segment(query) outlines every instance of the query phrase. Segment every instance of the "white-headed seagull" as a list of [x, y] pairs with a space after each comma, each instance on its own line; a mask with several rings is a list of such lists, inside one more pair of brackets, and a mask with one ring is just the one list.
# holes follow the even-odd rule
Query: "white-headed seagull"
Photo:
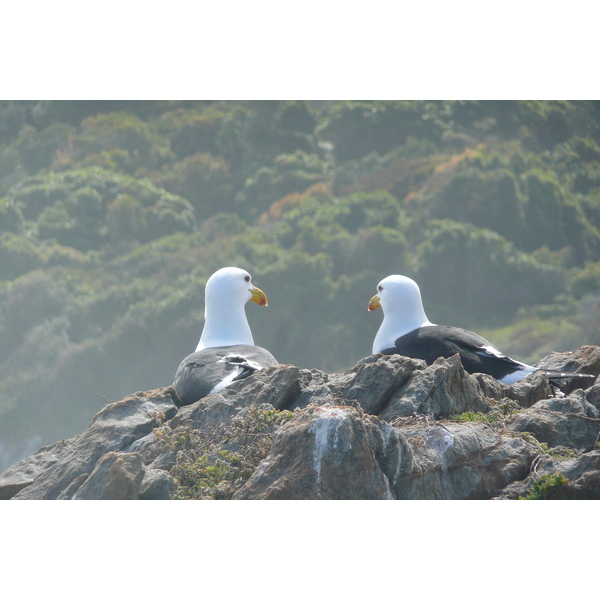
[[247, 271], [233, 267], [226, 267], [217, 271], [208, 279], [205, 289], [205, 323], [196, 351], [183, 359], [176, 372], [173, 385], [177, 393], [181, 405], [190, 404], [209, 394], [220, 391], [235, 381], [242, 379], [261, 369], [279, 364], [268, 350], [255, 345], [245, 311], [245, 304], [249, 299], [261, 306], [268, 306], [267, 297], [263, 291], [252, 284], [251, 276]]
[[487, 340], [476, 333], [457, 327], [437, 325], [429, 321], [424, 310], [420, 290], [416, 282], [406, 276], [398, 275], [390, 275], [378, 283], [377, 292], [368, 303], [368, 310], [372, 311], [381, 307], [384, 314], [383, 321], [376, 335], [373, 346], [373, 353], [394, 354], [425, 360], [429, 366], [439, 357], [447, 358], [458, 353], [465, 370], [470, 373], [485, 373], [506, 384], [512, 384], [538, 370], [544, 372], [551, 381], [577, 377], [593, 378], [593, 375], [545, 370], [515, 360], [503, 354]]

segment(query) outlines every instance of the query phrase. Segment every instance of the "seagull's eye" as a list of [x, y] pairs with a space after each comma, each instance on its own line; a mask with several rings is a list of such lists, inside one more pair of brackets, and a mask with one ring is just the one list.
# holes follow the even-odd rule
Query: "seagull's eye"
[[250, 282], [250, 276], [248, 275], [246, 276], [244, 277], [246, 278], [244, 278], [246, 282]]
[[379, 292], [383, 291], [383, 288], [380, 284], [378, 287], [378, 291], [381, 291]]

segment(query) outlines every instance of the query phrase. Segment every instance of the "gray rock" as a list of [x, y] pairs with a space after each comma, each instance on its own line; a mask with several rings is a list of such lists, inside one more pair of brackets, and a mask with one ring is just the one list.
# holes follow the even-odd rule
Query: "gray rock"
[[161, 469], [153, 469], [147, 468], [142, 481], [139, 499], [144, 500], [166, 500], [171, 499], [177, 490], [177, 484], [173, 477], [166, 471]]
[[378, 415], [384, 408], [395, 391], [404, 386], [415, 371], [426, 368], [426, 362], [412, 359], [399, 355], [386, 356], [377, 354], [365, 358], [358, 362], [352, 370], [346, 372], [347, 377], [342, 378], [341, 385], [336, 386], [335, 393], [341, 398], [348, 400], [356, 400], [367, 414]]
[[466, 372], [462, 366], [459, 356], [456, 355], [447, 359], [439, 358], [431, 365], [422, 370], [416, 370], [406, 385], [394, 392], [386, 406], [379, 414], [380, 418], [388, 421], [398, 417], [409, 416], [414, 413], [420, 413], [434, 419], [470, 411], [475, 412], [488, 412], [490, 408], [489, 404], [483, 395], [477, 379]]
[[528, 408], [540, 400], [552, 396], [555, 392], [549, 382], [548, 378], [542, 372], [535, 372], [521, 380], [510, 386], [504, 386], [506, 389], [505, 397], [515, 400], [523, 407]]
[[[536, 366], [545, 369], [588, 374], [594, 375], [597, 377], [600, 373], [600, 347], [594, 346], [584, 346], [573, 352], [551, 353], [539, 362]], [[595, 382], [591, 379], [573, 378], [564, 381], [565, 385], [563, 390], [566, 395], [577, 389], [584, 389], [589, 387]]]
[[581, 390], [577, 390], [569, 396], [561, 398], [552, 398], [539, 401], [531, 407], [522, 411], [510, 419], [507, 426], [510, 431], [523, 432], [529, 432], [535, 436], [538, 441], [546, 443], [549, 447], [562, 446], [580, 451], [589, 451], [596, 445], [600, 431], [599, 410], [587, 401], [585, 393]]
[[103, 455], [96, 465], [90, 476], [85, 479], [72, 496], [73, 500], [88, 500], [92, 499], [101, 500], [133, 500], [138, 499], [144, 474], [144, 467], [142, 458], [139, 453], [122, 453], [111, 451]]
[[359, 408], [325, 404], [320, 406], [310, 406], [281, 428], [275, 435], [271, 452], [258, 468], [247, 483], [235, 494], [234, 499], [394, 499], [393, 487], [404, 471], [412, 469], [412, 454], [409, 446], [393, 427], [367, 415]]
[[10, 499], [20, 491], [33, 483], [38, 476], [47, 470], [58, 461], [62, 455], [72, 444], [72, 440], [61, 440], [51, 445], [43, 447], [32, 455], [16, 463], [7, 469], [0, 477], [0, 499]]
[[558, 459], [547, 455], [535, 463], [531, 473], [524, 479], [508, 485], [496, 499], [511, 499], [526, 498], [531, 491], [535, 483], [543, 477], [558, 474], [562, 475], [568, 481], [549, 494], [547, 499], [600, 499], [600, 450], [595, 450], [572, 459]]
[[536, 403], [536, 408], [543, 408], [560, 412], [585, 416], [595, 419], [600, 419], [600, 410], [587, 400], [588, 394], [581, 389], [577, 389], [567, 397], [553, 397], [542, 400]]
[[483, 499], [491, 497], [513, 481], [524, 477], [528, 474], [531, 463], [538, 453], [534, 446], [521, 439], [501, 436], [486, 423], [434, 423], [402, 427], [398, 430], [406, 438], [413, 450], [414, 469], [402, 477], [396, 485], [396, 494], [399, 499]]
[[300, 371], [300, 391], [296, 394], [288, 408], [289, 410], [302, 409], [315, 402], [335, 402], [335, 390], [339, 385], [340, 378], [346, 381], [350, 378], [343, 375], [331, 375], [315, 369], [304, 369]]
[[[301, 391], [301, 370], [295, 366], [287, 365], [278, 365], [257, 372], [251, 377], [236, 382], [221, 391], [221, 395], [225, 402], [233, 401], [238, 408], [253, 404], [270, 404], [277, 410], [288, 409], [294, 398]], [[243, 389], [243, 394], [239, 393]]]
[[15, 499], [56, 499], [76, 478], [85, 473], [91, 473], [104, 454], [114, 451], [119, 452], [132, 445], [135, 440], [146, 435], [160, 424], [161, 420], [171, 418], [176, 412], [173, 387], [169, 387], [147, 392], [140, 392], [131, 395], [118, 402], [110, 403], [100, 411], [82, 433], [71, 439], [61, 451], [59, 459], [42, 471], [31, 484], [25, 487], [14, 496]]
[[600, 411], [600, 383], [596, 383], [591, 387], [584, 391], [585, 395], [587, 401]]
[[57, 497], [58, 500], [71, 500], [78, 490], [89, 477], [89, 473], [84, 473], [75, 478]]

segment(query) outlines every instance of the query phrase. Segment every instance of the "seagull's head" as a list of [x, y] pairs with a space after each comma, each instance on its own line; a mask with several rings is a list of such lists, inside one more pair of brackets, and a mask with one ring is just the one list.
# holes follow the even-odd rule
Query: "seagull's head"
[[406, 311], [411, 312], [412, 307], [422, 307], [422, 303], [420, 290], [416, 282], [406, 276], [398, 275], [390, 275], [379, 282], [377, 286], [377, 292], [370, 300], [368, 306], [369, 312], [381, 307], [385, 314], [386, 313], [401, 311]]
[[215, 272], [209, 279], [206, 284], [205, 294], [207, 303], [214, 299], [215, 302], [238, 301], [243, 305], [249, 300], [254, 302], [261, 306], [268, 306], [268, 300], [266, 294], [259, 288], [253, 285], [251, 275], [246, 271], [242, 269], [234, 267], [225, 267]]

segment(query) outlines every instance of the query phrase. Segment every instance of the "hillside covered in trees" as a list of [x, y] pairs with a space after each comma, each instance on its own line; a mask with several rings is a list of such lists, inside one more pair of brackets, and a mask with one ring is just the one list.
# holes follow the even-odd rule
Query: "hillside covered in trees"
[[382, 315], [365, 309], [380, 279], [393, 272], [409, 275], [421, 285], [427, 314], [433, 322], [463, 326], [485, 335], [513, 357], [533, 363], [551, 351], [570, 351], [585, 344], [600, 345], [600, 102], [440, 101], [2, 101], [0, 113], [0, 469], [45, 444], [77, 434], [105, 404], [133, 392], [169, 385], [181, 359], [195, 348], [202, 329], [204, 283], [213, 271], [229, 264], [248, 269], [269, 298], [269, 308], [246, 307], [256, 343], [269, 348], [281, 363], [333, 372], [344, 371], [369, 354]]

